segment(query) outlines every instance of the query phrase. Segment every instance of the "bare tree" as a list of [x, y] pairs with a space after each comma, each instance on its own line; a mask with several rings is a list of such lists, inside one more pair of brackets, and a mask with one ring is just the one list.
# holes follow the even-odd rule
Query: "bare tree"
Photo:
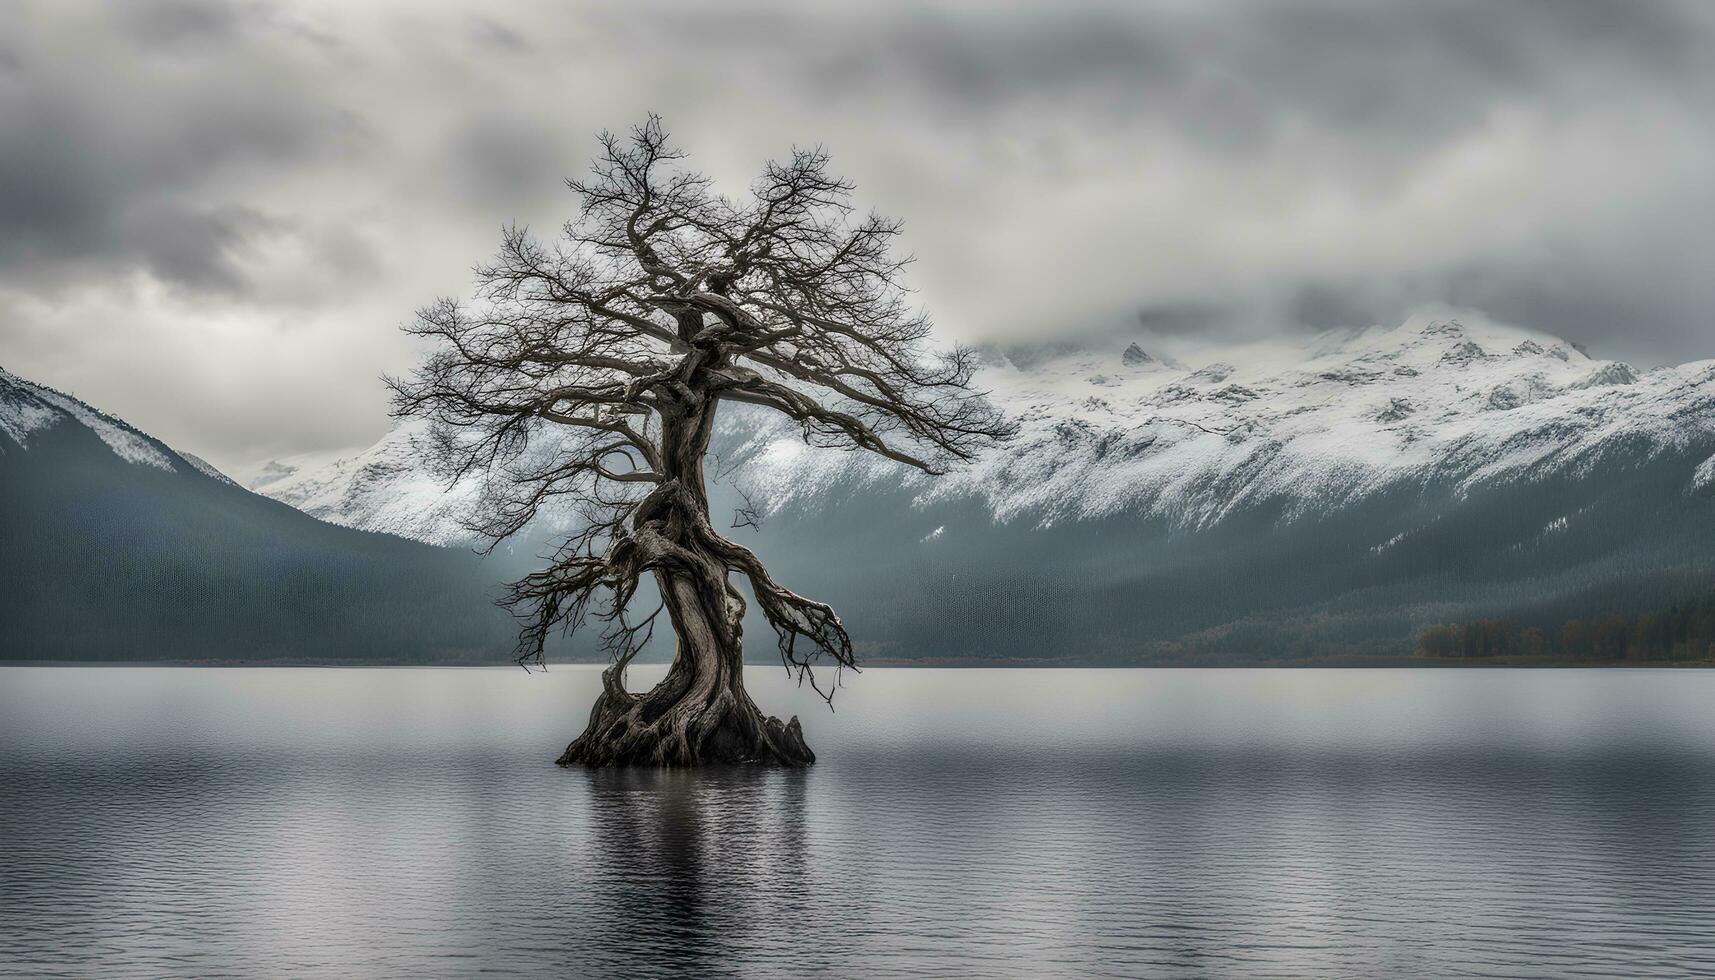
[[[741, 624], [746, 604], [730, 576], [743, 576], [777, 638], [786, 667], [827, 697], [813, 666], [855, 667], [852, 642], [833, 609], [780, 586], [752, 551], [717, 533], [710, 520], [704, 466], [717, 409], [724, 401], [764, 407], [793, 420], [811, 444], [866, 451], [933, 474], [1007, 433], [1007, 424], [971, 387], [971, 350], [932, 351], [929, 321], [909, 304], [899, 278], [905, 262], [890, 249], [901, 224], [874, 214], [858, 217], [850, 204], [851, 184], [830, 174], [826, 151], [806, 148], [767, 165], [745, 199], [714, 194], [706, 177], [686, 170], [654, 116], [624, 138], [605, 132], [590, 175], [567, 185], [582, 198], [581, 213], [552, 245], [509, 227], [494, 261], [478, 268], [475, 303], [444, 299], [420, 311], [409, 331], [437, 342], [414, 377], [392, 380], [396, 415], [430, 419], [434, 460], [452, 477], [481, 472], [500, 490], [479, 529], [496, 543], [520, 531], [551, 501], [572, 503], [585, 522], [542, 569], [513, 584], [504, 602], [521, 620], [519, 662], [541, 663], [544, 640], [555, 631], [597, 626], [614, 659], [586, 729], [557, 761], [597, 766], [752, 761], [798, 766], [815, 761], [798, 725], [762, 715], [742, 683]], [[664, 608], [677, 638], [676, 658], [662, 683], [643, 695], [626, 692], [623, 671], [647, 640]], [[642, 575], [651, 574], [662, 603], [642, 613], [632, 607]]]

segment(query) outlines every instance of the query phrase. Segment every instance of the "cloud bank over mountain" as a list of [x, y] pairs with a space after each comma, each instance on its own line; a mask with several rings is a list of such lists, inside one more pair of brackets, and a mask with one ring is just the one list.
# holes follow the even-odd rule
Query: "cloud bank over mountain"
[[703, 5], [680, 1], [570, 5], [504, 0], [478, 14], [454, 4], [227, 3], [151, 0], [117, 5], [25, 0], [0, 12], [0, 186], [0, 350], [8, 367], [91, 398], [234, 471], [259, 458], [369, 444], [387, 427], [377, 373], [406, 369], [417, 353], [394, 328], [421, 302], [467, 290], [468, 273], [509, 219], [551, 229], [574, 208], [559, 179], [583, 168], [597, 131], [662, 111], [698, 166], [737, 190], [765, 157], [796, 143], [826, 143], [867, 204], [906, 218], [920, 296], [950, 338], [1011, 343], [1125, 328], [1178, 348], [1398, 320], [1425, 302], [1472, 308], [1648, 366], [1708, 356], [1715, 250], [1715, 121], [1705, 109], [1715, 82], [1715, 14], [1705, 3], [1461, 2], [1385, 7], [1345, 0], [1293, 4], [1029, 4]]

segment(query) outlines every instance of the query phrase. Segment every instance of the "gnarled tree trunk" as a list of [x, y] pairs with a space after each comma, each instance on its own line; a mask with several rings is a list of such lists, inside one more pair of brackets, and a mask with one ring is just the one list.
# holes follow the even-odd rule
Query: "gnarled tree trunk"
[[603, 691], [592, 710], [587, 728], [557, 760], [560, 765], [612, 766], [617, 765], [689, 766], [710, 763], [758, 763], [791, 766], [809, 766], [816, 758], [805, 742], [796, 716], [786, 723], [764, 715], [748, 695], [742, 680], [741, 620], [744, 605], [722, 580], [718, 587], [704, 576], [657, 570], [656, 577], [679, 640], [675, 659], [665, 678], [646, 694], [632, 694], [624, 688], [625, 663], [616, 663], [603, 672]]
[[745, 606], [718, 551], [731, 544], [718, 536], [709, 521], [703, 464], [712, 430], [716, 402], [702, 390], [693, 364], [676, 390], [678, 404], [664, 414], [661, 462], [665, 481], [637, 511], [625, 556], [652, 571], [678, 641], [675, 659], [666, 677], [648, 693], [632, 694], [623, 687], [628, 655], [603, 672], [603, 692], [593, 708], [587, 728], [557, 760], [559, 764], [689, 766], [707, 763], [760, 763], [803, 767], [815, 761], [795, 717], [785, 723], [762, 714], [745, 690], [742, 677], [742, 622]]

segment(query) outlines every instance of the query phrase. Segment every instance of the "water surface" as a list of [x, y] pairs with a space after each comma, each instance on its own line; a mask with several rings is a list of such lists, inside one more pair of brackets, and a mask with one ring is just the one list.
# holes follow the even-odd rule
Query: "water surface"
[[27, 976], [855, 976], [1677, 976], [1715, 973], [1715, 673], [1687, 671], [1409, 670], [871, 670], [851, 680], [832, 715], [769, 670], [753, 670], [752, 689], [766, 707], [799, 714], [821, 762], [809, 772], [586, 773], [549, 764], [579, 727], [599, 684], [592, 669], [344, 669], [0, 668], [0, 973]]

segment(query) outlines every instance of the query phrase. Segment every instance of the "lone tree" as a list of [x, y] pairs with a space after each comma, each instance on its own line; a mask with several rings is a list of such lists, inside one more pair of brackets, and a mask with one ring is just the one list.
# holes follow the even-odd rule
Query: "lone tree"
[[[815, 761], [797, 723], [764, 716], [744, 689], [740, 629], [746, 605], [731, 576], [742, 575], [778, 639], [784, 665], [826, 698], [813, 666], [855, 667], [851, 640], [833, 609], [779, 585], [753, 552], [716, 532], [710, 517], [704, 465], [717, 410], [724, 401], [760, 406], [792, 419], [810, 444], [868, 451], [933, 474], [1007, 432], [1005, 421], [970, 386], [974, 363], [970, 349], [930, 350], [928, 320], [909, 305], [899, 279], [905, 261], [890, 250], [901, 224], [878, 215], [854, 216], [850, 183], [830, 174], [826, 151], [806, 148], [767, 165], [745, 199], [714, 194], [706, 177], [683, 169], [656, 116], [623, 138], [606, 132], [588, 177], [566, 182], [582, 199], [581, 211], [552, 245], [511, 226], [493, 262], [478, 268], [475, 303], [443, 299], [421, 310], [406, 330], [436, 343], [414, 377], [390, 380], [397, 414], [431, 421], [430, 456], [451, 477], [484, 474], [493, 501], [474, 526], [494, 544], [522, 530], [550, 500], [575, 504], [584, 528], [560, 545], [549, 566], [512, 584], [502, 602], [521, 620], [519, 662], [540, 664], [548, 635], [596, 625], [613, 658], [587, 727], [558, 760], [561, 765], [760, 763], [802, 766]], [[644, 695], [626, 691], [623, 671], [648, 638], [664, 607], [678, 641], [666, 678]], [[642, 615], [632, 609], [643, 575], [652, 575], [661, 603]]]

